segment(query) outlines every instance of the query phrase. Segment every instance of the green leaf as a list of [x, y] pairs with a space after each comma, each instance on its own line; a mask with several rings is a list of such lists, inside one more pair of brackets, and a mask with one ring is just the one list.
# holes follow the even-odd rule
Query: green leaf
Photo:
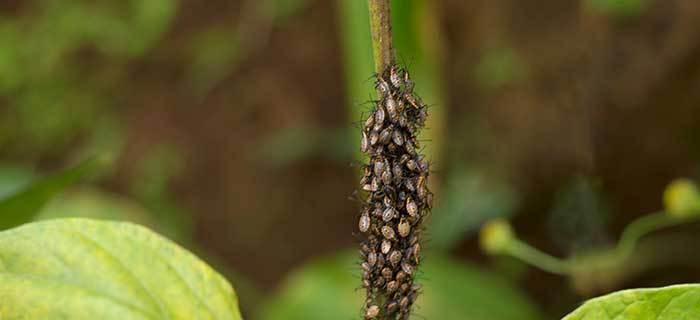
[[120, 319], [241, 319], [237, 305], [237, 296], [225, 279], [192, 254], [166, 239], [144, 228], [130, 223], [99, 221], [75, 218], [32, 223], [0, 233], [0, 319]]
[[[423, 286], [423, 293], [416, 302], [413, 319], [468, 320], [509, 320], [514, 319], [525, 320], [540, 319], [539, 313], [528, 300], [509, 283], [498, 275], [455, 261], [443, 256], [429, 256], [421, 266], [418, 280]], [[359, 319], [362, 314], [361, 309], [364, 293], [360, 286], [360, 272], [355, 253], [345, 253], [337, 256], [321, 259], [290, 274], [278, 294], [263, 307], [260, 320], [275, 320], [279, 319], [292, 320]]]
[[683, 320], [700, 319], [700, 284], [685, 284], [652, 289], [640, 289], [624, 290], [590, 300], [571, 314], [562, 319], [564, 320], [669, 320]]
[[31, 184], [25, 188], [3, 199], [0, 199], [0, 230], [14, 227], [32, 220], [43, 206], [54, 196], [69, 186], [77, 182], [84, 177], [94, 172], [99, 165], [98, 159], [91, 159], [83, 162], [75, 167], [50, 175]]

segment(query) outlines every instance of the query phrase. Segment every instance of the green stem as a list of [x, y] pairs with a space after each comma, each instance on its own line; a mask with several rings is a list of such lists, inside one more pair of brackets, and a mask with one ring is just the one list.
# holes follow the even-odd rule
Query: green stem
[[563, 275], [569, 274], [571, 269], [570, 264], [566, 261], [547, 254], [517, 239], [513, 239], [506, 249], [506, 253], [534, 266], [551, 273]]
[[672, 216], [663, 212], [657, 212], [639, 218], [628, 225], [623, 232], [616, 248], [618, 258], [623, 260], [631, 255], [635, 249], [639, 239], [648, 234], [661, 229], [664, 228], [681, 224], [697, 219], [697, 217], [681, 218]]
[[385, 71], [387, 67], [394, 64], [395, 60], [393, 45], [391, 26], [391, 19], [390, 0], [368, 0], [373, 48], [375, 67], [376, 74], [381, 74]]
[[[640, 218], [629, 224], [624, 231], [617, 245], [607, 261], [614, 264], [623, 263], [633, 254], [640, 239], [650, 233], [664, 228], [681, 224], [700, 219], [700, 216], [695, 216], [684, 218], [675, 217], [662, 212], [658, 212]], [[600, 265], [600, 261], [596, 259], [584, 259], [580, 257], [575, 260], [569, 259], [563, 260], [547, 254], [516, 238], [509, 243], [504, 253], [512, 256], [541, 269], [555, 274], [566, 275], [571, 275], [574, 270], [574, 265], [580, 269], [583, 266], [591, 267], [596, 265]]]

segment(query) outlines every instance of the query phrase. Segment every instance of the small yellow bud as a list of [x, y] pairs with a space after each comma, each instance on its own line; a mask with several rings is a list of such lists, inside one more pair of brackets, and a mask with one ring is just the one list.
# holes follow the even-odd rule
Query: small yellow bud
[[483, 251], [489, 254], [498, 254], [503, 253], [514, 237], [512, 229], [508, 221], [504, 219], [496, 219], [488, 222], [481, 228], [480, 235], [480, 245]]
[[665, 208], [668, 214], [677, 217], [688, 217], [700, 214], [700, 191], [697, 186], [693, 181], [684, 178], [675, 180], [667, 186], [664, 192], [663, 197]]

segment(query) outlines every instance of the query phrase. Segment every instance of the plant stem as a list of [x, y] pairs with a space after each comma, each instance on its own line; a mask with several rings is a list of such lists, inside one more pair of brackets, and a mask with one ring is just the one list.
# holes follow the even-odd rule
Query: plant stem
[[508, 254], [534, 266], [551, 273], [562, 275], [566, 275], [570, 273], [571, 267], [567, 260], [563, 260], [547, 254], [517, 239], [513, 239], [506, 250]]
[[395, 61], [391, 27], [391, 19], [390, 0], [368, 0], [370, 17], [371, 34], [372, 38], [375, 67], [376, 74], [381, 74], [385, 71], [387, 67], [393, 65]]
[[689, 222], [698, 218], [695, 216], [684, 218], [675, 217], [663, 212], [658, 212], [656, 213], [647, 215], [639, 218], [628, 225], [623, 232], [616, 248], [618, 256], [622, 259], [629, 257], [633, 252], [640, 238], [654, 231], [664, 228]]

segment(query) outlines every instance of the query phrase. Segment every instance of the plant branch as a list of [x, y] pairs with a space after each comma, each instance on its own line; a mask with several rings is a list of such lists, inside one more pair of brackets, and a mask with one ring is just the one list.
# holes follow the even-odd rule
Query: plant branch
[[391, 26], [391, 15], [390, 4], [391, 0], [368, 0], [369, 8], [371, 32], [373, 47], [373, 53], [375, 64], [375, 70], [377, 74], [382, 74], [388, 66], [392, 65], [395, 63]]

